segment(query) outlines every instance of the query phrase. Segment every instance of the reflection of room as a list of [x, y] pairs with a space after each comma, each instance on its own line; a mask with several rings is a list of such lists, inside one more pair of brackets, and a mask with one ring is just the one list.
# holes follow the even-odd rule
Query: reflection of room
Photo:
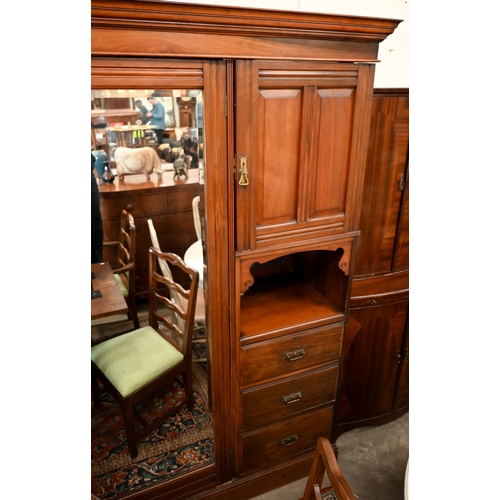
[[[201, 91], [193, 90], [153, 90], [149, 89], [141, 90], [105, 89], [107, 90], [91, 90], [91, 123], [92, 149], [105, 151], [111, 167], [115, 167], [115, 147], [135, 148], [140, 147], [153, 147], [164, 163], [172, 163], [179, 158], [186, 158], [187, 168], [198, 168], [199, 160], [203, 158], [202, 109], [203, 104]], [[154, 116], [150, 116], [155, 105], [149, 99], [150, 95], [154, 97], [162, 111], [162, 125], [161, 130], [155, 123]]]
[[[203, 149], [198, 140], [203, 137], [202, 109], [203, 105], [203, 93], [198, 90], [107, 89], [103, 90], [92, 90], [91, 112], [92, 126], [92, 151], [95, 156], [104, 155], [103, 163], [108, 162], [110, 170], [117, 176], [111, 184], [100, 181], [101, 210], [105, 225], [105, 240], [114, 240], [117, 236], [117, 214], [123, 209], [131, 212], [135, 219], [138, 234], [142, 235], [149, 217], [158, 229], [160, 246], [183, 257], [189, 247], [197, 241], [193, 220], [192, 202], [200, 195], [200, 165]], [[139, 298], [146, 297], [148, 288], [147, 253], [150, 243], [149, 238], [141, 237], [136, 242], [136, 291]], [[143, 114], [152, 111], [154, 101], [148, 100], [152, 95], [163, 108], [165, 126], [162, 136], [162, 142], [158, 143], [156, 135], [157, 130]], [[184, 172], [178, 175], [174, 168], [179, 161], [184, 164]], [[113, 257], [104, 249], [104, 258], [114, 264]], [[147, 109], [141, 111], [141, 106]]]

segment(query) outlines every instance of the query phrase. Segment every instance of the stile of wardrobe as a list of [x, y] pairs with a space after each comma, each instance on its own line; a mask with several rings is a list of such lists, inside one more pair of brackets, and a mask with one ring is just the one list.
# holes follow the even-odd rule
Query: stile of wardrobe
[[355, 252], [357, 244], [373, 90], [373, 78], [379, 43], [392, 33], [400, 21], [384, 19], [149, 1], [92, 0], [92, 89], [120, 88], [203, 89], [205, 176], [204, 195], [207, 311], [207, 327], [210, 333], [211, 400], [214, 425], [215, 464], [150, 489], [126, 496], [133, 499], [248, 498], [308, 474], [316, 440], [321, 435], [333, 439], [345, 330], [347, 325]]

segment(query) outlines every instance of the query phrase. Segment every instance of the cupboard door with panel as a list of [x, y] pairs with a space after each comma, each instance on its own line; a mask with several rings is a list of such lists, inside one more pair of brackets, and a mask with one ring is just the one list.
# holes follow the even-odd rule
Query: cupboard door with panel
[[408, 327], [409, 251], [409, 183], [408, 162], [409, 140], [409, 98], [407, 89], [374, 91], [360, 226], [361, 233], [354, 263], [351, 297], [341, 379], [335, 436], [352, 428], [386, 422], [396, 418], [408, 410], [409, 373], [408, 368]]
[[346, 333], [343, 358], [343, 373], [340, 392], [337, 425], [356, 422], [368, 423], [370, 419], [388, 416], [394, 411], [396, 390], [398, 386], [400, 368], [403, 362], [407, 323], [408, 299], [398, 302], [357, 307], [351, 307], [349, 314], [349, 323]]
[[356, 277], [387, 273], [408, 268], [409, 193], [408, 164], [409, 138], [409, 99], [408, 90], [387, 92], [376, 91], [373, 98], [372, 111], [366, 170], [364, 183], [360, 225], [361, 232], [359, 246], [356, 254], [354, 272]]
[[323, 62], [289, 61], [236, 61], [236, 159], [237, 251], [252, 250], [344, 234], [357, 228], [368, 128], [374, 67], [367, 64], [338, 64]]

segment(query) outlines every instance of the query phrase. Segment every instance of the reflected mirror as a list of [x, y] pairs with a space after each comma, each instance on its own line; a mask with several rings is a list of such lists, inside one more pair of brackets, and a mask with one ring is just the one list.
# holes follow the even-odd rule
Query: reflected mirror
[[[152, 243], [149, 220], [153, 223], [161, 251], [177, 253], [188, 265], [199, 271], [200, 287], [193, 344], [193, 380], [195, 392], [195, 406], [191, 412], [187, 408], [172, 418], [139, 443], [139, 456], [149, 454], [153, 448], [159, 452], [149, 458], [152, 467], [156, 465], [153, 456], [176, 452], [181, 443], [189, 443], [191, 432], [197, 447], [204, 452], [193, 459], [197, 468], [214, 462], [213, 433], [211, 414], [210, 359], [208, 344], [209, 334], [206, 327], [203, 303], [207, 278], [204, 255], [204, 156], [203, 91], [199, 89], [92, 89], [91, 94], [91, 150], [94, 157], [95, 174], [98, 180], [105, 241], [118, 240], [120, 212], [123, 208], [133, 215], [136, 229], [135, 293], [141, 327], [148, 324], [147, 304], [148, 296], [148, 250]], [[108, 478], [114, 475], [113, 461], [130, 462], [125, 440], [120, 448], [116, 441], [124, 438], [115, 424], [106, 425], [107, 413], [101, 409], [92, 412], [92, 477], [97, 490], [106, 496], [106, 488], [127, 489], [137, 478], [123, 478], [123, 484], [110, 485]], [[161, 481], [175, 477], [177, 466], [164, 462]], [[142, 158], [140, 164], [133, 163], [145, 149], [154, 159], [154, 168], [149, 170], [145, 166], [149, 160]], [[102, 259], [113, 266], [117, 264], [115, 255], [108, 253], [105, 245]], [[155, 408], [168, 406], [168, 401], [155, 402]], [[105, 179], [104, 168], [110, 171], [114, 178]], [[122, 467], [119, 474], [130, 474]], [[127, 170], [121, 175], [122, 162]], [[184, 166], [184, 172], [177, 172], [180, 166]], [[189, 422], [181, 421], [187, 414]], [[144, 468], [150, 467], [145, 461]]]

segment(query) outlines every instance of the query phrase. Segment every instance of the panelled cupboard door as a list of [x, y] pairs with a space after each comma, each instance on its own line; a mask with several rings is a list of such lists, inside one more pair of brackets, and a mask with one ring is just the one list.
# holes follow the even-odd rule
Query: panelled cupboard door
[[[387, 415], [393, 411], [400, 367], [404, 356], [402, 350], [405, 344], [408, 310], [408, 299], [403, 301], [367, 307], [351, 308], [349, 314], [349, 320], [344, 347], [343, 364], [338, 410], [338, 424], [360, 421]], [[405, 381], [401, 380], [400, 387], [403, 388]]]
[[280, 244], [284, 244], [341, 234], [357, 229], [366, 154], [365, 145], [368, 137], [373, 77], [373, 65], [294, 61], [236, 61], [236, 146], [235, 169], [237, 238], [237, 251], [254, 250]]
[[361, 234], [355, 261], [354, 270], [356, 276], [383, 274], [408, 268], [409, 262], [408, 250], [409, 230], [408, 154], [409, 148], [409, 94], [389, 95], [375, 93], [373, 100], [372, 117], [363, 195], [360, 226]]

